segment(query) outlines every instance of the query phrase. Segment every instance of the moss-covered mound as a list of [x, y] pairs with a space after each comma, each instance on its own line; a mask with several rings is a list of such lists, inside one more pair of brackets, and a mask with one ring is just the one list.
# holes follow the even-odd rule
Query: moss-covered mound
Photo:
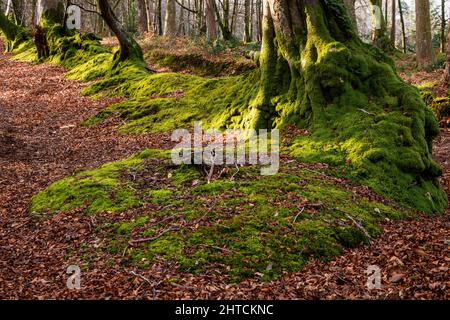
[[450, 117], [450, 99], [448, 96], [440, 97], [436, 97], [430, 90], [426, 89], [422, 89], [421, 94], [423, 99], [426, 103], [427, 107], [430, 108], [438, 120], [441, 120], [445, 117]]
[[138, 210], [131, 219], [129, 214], [119, 221], [105, 225], [97, 231], [108, 238], [108, 250], [113, 253], [124, 254], [130, 263], [142, 267], [163, 260], [176, 262], [181, 271], [196, 272], [212, 269], [219, 269], [234, 281], [247, 277], [260, 277], [267, 279], [279, 276], [282, 272], [299, 270], [309, 257], [330, 258], [340, 253], [343, 248], [356, 246], [369, 242], [368, 233], [371, 237], [379, 234], [378, 222], [386, 218], [397, 219], [415, 215], [412, 211], [401, 209], [378, 198], [378, 202], [371, 201], [355, 192], [359, 187], [325, 175], [316, 168], [311, 170], [296, 161], [286, 161], [277, 175], [262, 177], [257, 167], [245, 166], [238, 171], [233, 167], [228, 168], [219, 178], [207, 185], [203, 168], [192, 166], [173, 166], [167, 151], [147, 150], [126, 160], [107, 164], [95, 170], [84, 172], [57, 182], [33, 198], [32, 207], [34, 214], [44, 215], [81, 207], [89, 214], [105, 212], [119, 212], [138, 206], [143, 206], [144, 210]]
[[208, 77], [217, 77], [222, 76], [237, 75], [245, 73], [256, 68], [256, 64], [251, 60], [242, 58], [237, 61], [231, 59], [225, 60], [219, 59], [215, 60], [211, 59], [206, 59], [202, 54], [194, 53], [184, 53], [182, 54], [172, 53], [165, 50], [159, 50], [155, 49], [146, 54], [146, 60], [159, 67], [168, 68], [174, 72], [183, 72]]

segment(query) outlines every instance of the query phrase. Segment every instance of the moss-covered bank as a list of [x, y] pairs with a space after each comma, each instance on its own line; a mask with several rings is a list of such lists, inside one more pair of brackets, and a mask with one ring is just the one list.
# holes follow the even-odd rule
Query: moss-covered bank
[[[242, 167], [239, 171], [229, 170], [218, 179], [207, 185], [202, 168], [190, 166], [173, 166], [167, 151], [146, 150], [126, 160], [107, 164], [97, 169], [81, 173], [54, 183], [45, 191], [35, 196], [32, 203], [33, 214], [46, 215], [81, 207], [89, 214], [105, 212], [116, 213], [138, 206], [146, 208], [130, 218], [101, 226], [97, 231], [101, 237], [107, 237], [106, 251], [123, 255], [128, 264], [145, 267], [157, 261], [175, 262], [181, 271], [196, 273], [213, 269], [228, 275], [231, 281], [238, 281], [247, 277], [254, 277], [266, 280], [276, 277], [287, 271], [298, 271], [311, 256], [329, 260], [340, 253], [342, 249], [369, 243], [366, 232], [372, 237], [380, 233], [378, 223], [386, 218], [397, 219], [414, 216], [414, 212], [402, 209], [392, 204], [371, 201], [354, 192], [355, 185], [350, 185], [329, 177], [315, 170], [309, 170], [295, 160], [284, 163], [277, 175], [262, 177], [256, 167]], [[139, 242], [143, 237], [149, 240]]]

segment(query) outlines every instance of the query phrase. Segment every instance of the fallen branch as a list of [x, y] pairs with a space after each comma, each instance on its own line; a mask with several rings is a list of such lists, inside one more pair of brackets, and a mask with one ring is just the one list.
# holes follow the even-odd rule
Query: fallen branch
[[134, 240], [131, 240], [127, 243], [131, 246], [133, 246], [140, 243], [149, 242], [153, 241], [159, 238], [165, 234], [169, 232], [179, 230], [179, 228], [177, 227], [172, 226], [158, 234], [158, 235], [151, 237], [138, 239]]
[[367, 239], [369, 243], [370, 246], [371, 244], [371, 237], [370, 235], [364, 227], [354, 219], [351, 215], [344, 211], [339, 209], [340, 208], [334, 208], [337, 210], [343, 213], [348, 219], [352, 221], [355, 226], [363, 232]]
[[356, 109], [362, 112], [372, 116], [376, 116], [376, 114], [368, 111], [364, 109], [360, 108]]
[[301, 209], [294, 218], [293, 223], [295, 223], [299, 215], [303, 212], [305, 208], [303, 206]]
[[131, 274], [135, 276], [140, 278], [145, 281], [151, 285], [152, 284], [149, 279], [133, 271], [130, 271], [130, 275]]

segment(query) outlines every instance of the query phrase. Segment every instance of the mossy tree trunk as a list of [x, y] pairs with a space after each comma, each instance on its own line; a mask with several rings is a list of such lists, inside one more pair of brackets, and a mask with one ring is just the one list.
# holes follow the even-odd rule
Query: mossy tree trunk
[[[388, 36], [387, 31], [387, 23], [386, 18], [383, 14], [381, 10], [382, 6], [382, 0], [370, 0], [370, 4], [372, 5], [372, 18], [373, 22], [372, 31], [372, 40], [374, 45], [375, 45], [384, 51], [389, 52], [393, 50], [394, 48]], [[385, 11], [387, 12], [387, 8]]]
[[348, 13], [355, 28], [356, 30], [357, 28], [357, 24], [355, 8], [355, 4], [356, 0], [344, 0], [344, 3], [347, 9]]
[[1, 10], [0, 12], [0, 31], [5, 41], [5, 50], [8, 52], [13, 50], [23, 41], [29, 38], [29, 36], [25, 29], [11, 21]]
[[53, 25], [56, 23], [62, 25], [64, 24], [64, 20], [65, 2], [62, 0], [38, 0], [37, 7], [37, 20], [40, 25], [44, 27]]
[[141, 49], [137, 42], [133, 38], [125, 29], [120, 22], [116, 16], [109, 3], [108, 0], [98, 0], [98, 7], [100, 10], [102, 18], [104, 19], [106, 23], [118, 39], [120, 44], [120, 50], [117, 56], [117, 62], [121, 62], [130, 59], [134, 59], [139, 61], [143, 61], [143, 54]]
[[[402, 193], [409, 183], [421, 185], [421, 196], [406, 197], [418, 207], [431, 211], [442, 211], [447, 199], [435, 179], [442, 172], [431, 156], [432, 140], [439, 131], [436, 120], [426, 107], [417, 90], [402, 81], [395, 71], [393, 61], [377, 48], [364, 42], [358, 37], [342, 0], [269, 0], [265, 2], [263, 18], [263, 39], [260, 60], [260, 91], [252, 101], [250, 110], [243, 114], [241, 126], [257, 128], [274, 128], [291, 122], [323, 134], [321, 139], [316, 136], [315, 145], [333, 144], [343, 151], [364, 178], [384, 184], [385, 191], [394, 186]], [[398, 177], [405, 175], [404, 185], [400, 188], [396, 186]]]

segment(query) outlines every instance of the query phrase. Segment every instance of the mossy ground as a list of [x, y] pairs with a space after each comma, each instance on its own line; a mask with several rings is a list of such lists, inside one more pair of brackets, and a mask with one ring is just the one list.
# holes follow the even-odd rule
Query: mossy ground
[[[59, 211], [82, 207], [89, 214], [105, 212], [122, 212], [136, 206], [144, 206], [140, 214], [122, 221], [103, 225], [98, 232], [106, 236], [109, 242], [108, 249], [111, 254], [124, 254], [129, 263], [144, 268], [160, 259], [175, 262], [180, 271], [194, 273], [215, 269], [229, 275], [230, 281], [238, 281], [249, 276], [267, 280], [277, 277], [286, 271], [297, 271], [311, 257], [330, 259], [340, 253], [344, 247], [355, 247], [369, 242], [364, 232], [348, 216], [359, 222], [371, 236], [379, 235], [378, 223], [386, 218], [397, 219], [414, 216], [414, 212], [389, 203], [373, 202], [353, 192], [354, 185], [342, 182], [315, 170], [311, 170], [294, 160], [283, 162], [279, 173], [273, 176], [261, 176], [257, 166], [242, 166], [238, 173], [232, 166], [218, 179], [208, 184], [204, 172], [200, 166], [173, 166], [166, 151], [147, 150], [126, 160], [107, 164], [95, 170], [84, 172], [57, 182], [33, 198], [32, 210], [35, 214], [48, 215]], [[128, 241], [155, 236], [154, 240], [131, 246]]]

